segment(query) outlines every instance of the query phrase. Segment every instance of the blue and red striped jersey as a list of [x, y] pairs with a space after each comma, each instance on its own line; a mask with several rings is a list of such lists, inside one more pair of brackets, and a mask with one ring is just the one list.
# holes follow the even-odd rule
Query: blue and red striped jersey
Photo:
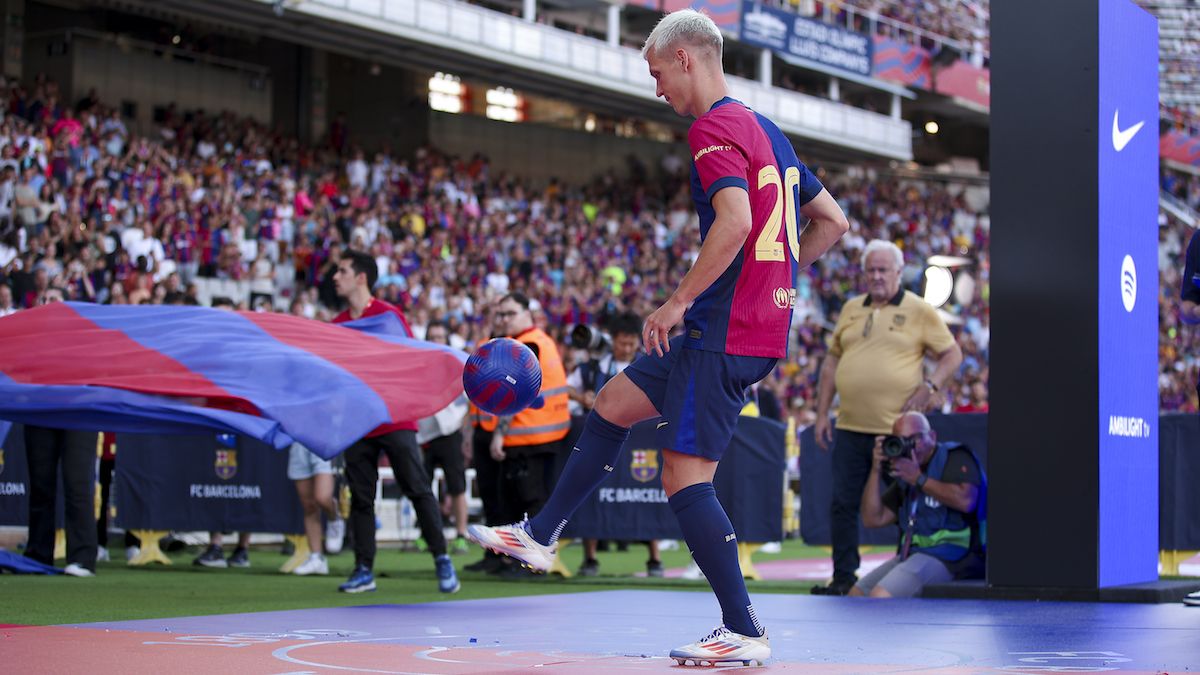
[[740, 355], [778, 358], [786, 356], [788, 335], [795, 298], [795, 285], [800, 229], [803, 225], [799, 210], [823, 190], [822, 184], [797, 157], [791, 143], [773, 122], [728, 96], [715, 103], [711, 109], [693, 123], [687, 135], [693, 158], [691, 176], [692, 197], [699, 219], [701, 238], [705, 238], [716, 217], [711, 198], [723, 188], [745, 189], [751, 198], [752, 228], [742, 250], [723, 274], [697, 297], [685, 315], [685, 346]]

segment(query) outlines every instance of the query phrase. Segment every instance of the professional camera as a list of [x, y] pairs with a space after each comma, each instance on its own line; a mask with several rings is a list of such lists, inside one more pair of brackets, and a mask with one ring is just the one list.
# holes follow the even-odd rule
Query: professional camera
[[569, 342], [571, 347], [592, 352], [603, 352], [608, 350], [609, 346], [604, 334], [596, 327], [583, 324], [578, 324], [571, 328]]
[[914, 438], [908, 438], [892, 435], [884, 436], [882, 443], [882, 450], [885, 457], [889, 462], [899, 457], [910, 456], [915, 449], [916, 441]]

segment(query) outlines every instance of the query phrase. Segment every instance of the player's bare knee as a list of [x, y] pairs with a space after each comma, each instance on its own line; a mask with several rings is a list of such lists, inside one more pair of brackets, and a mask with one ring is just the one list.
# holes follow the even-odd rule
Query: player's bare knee
[[658, 413], [644, 393], [626, 377], [619, 375], [604, 386], [597, 396], [593, 410], [606, 420], [618, 426], [629, 427]]
[[665, 492], [669, 496], [692, 485], [707, 482], [711, 482], [715, 473], [717, 463], [709, 459], [693, 455], [689, 455], [668, 450], [663, 450], [664, 459], [662, 477]]

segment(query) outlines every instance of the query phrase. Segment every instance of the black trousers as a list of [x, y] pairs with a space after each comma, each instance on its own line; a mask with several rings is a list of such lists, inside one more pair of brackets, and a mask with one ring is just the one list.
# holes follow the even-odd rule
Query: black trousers
[[875, 434], [868, 434], [838, 429], [835, 433], [832, 454], [833, 484], [833, 498], [831, 512], [831, 530], [832, 558], [834, 569], [833, 579], [835, 583], [847, 583], [856, 580], [856, 572], [860, 564], [859, 545], [859, 521], [861, 498], [870, 471]]
[[491, 457], [490, 447], [494, 434], [478, 427], [474, 429], [472, 440], [472, 463], [476, 473], [475, 478], [476, 487], [483, 506], [484, 524], [490, 526], [507, 525], [504, 515], [499, 491], [500, 481], [500, 464]]
[[[97, 538], [99, 547], [108, 548], [108, 520], [110, 505], [111, 488], [115, 469], [115, 459], [103, 459], [99, 460], [99, 470], [98, 481], [100, 488], [100, 509], [97, 521]], [[140, 546], [140, 540], [127, 529], [124, 535], [124, 546], [127, 548], [131, 546]]]
[[24, 429], [25, 446], [29, 473], [29, 536], [25, 556], [45, 564], [53, 564], [55, 537], [55, 513], [59, 467], [61, 466], [65, 508], [64, 519], [68, 564], [75, 563], [94, 572], [97, 553], [97, 539], [94, 494], [98, 433], [48, 428], [26, 425]]
[[375, 503], [379, 455], [383, 453], [387, 455], [401, 493], [412, 502], [422, 536], [434, 556], [445, 554], [447, 549], [439, 505], [432, 491], [431, 479], [425, 469], [422, 453], [416, 441], [416, 431], [402, 430], [359, 440], [345, 452], [345, 474], [351, 493], [351, 502], [349, 523], [354, 539], [355, 563], [372, 569], [376, 552]]
[[560, 442], [556, 441], [551, 443], [533, 446], [505, 448], [508, 457], [500, 464], [499, 493], [503, 523], [512, 523], [536, 515], [545, 504], [549, 495], [546, 476], [555, 461]]

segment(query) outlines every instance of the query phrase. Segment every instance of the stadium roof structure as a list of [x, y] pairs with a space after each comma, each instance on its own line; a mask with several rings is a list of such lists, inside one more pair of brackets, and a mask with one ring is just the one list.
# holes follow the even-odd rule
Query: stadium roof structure
[[[121, 10], [235, 25], [245, 32], [398, 66], [448, 72], [584, 106], [601, 113], [640, 117], [679, 126], [683, 122], [655, 97], [655, 87], [639, 51], [468, 4], [444, 0], [208, 0], [98, 0]], [[785, 132], [815, 145], [869, 157], [906, 160], [912, 159], [912, 126], [906, 120], [730, 76], [731, 94], [776, 121]]]

